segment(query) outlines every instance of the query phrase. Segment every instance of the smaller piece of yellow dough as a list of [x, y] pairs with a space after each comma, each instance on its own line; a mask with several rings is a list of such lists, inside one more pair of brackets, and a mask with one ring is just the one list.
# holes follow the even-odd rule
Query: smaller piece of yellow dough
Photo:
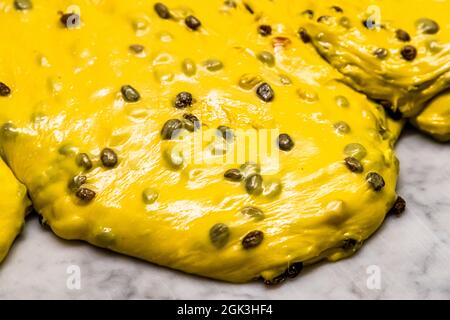
[[437, 140], [445, 142], [446, 141], [450, 141], [450, 90], [444, 93], [433, 99], [421, 113], [415, 117], [410, 120], [416, 127], [425, 132], [429, 134]]
[[0, 203], [0, 263], [5, 258], [14, 240], [21, 230], [24, 223], [24, 219], [26, 212], [26, 208], [31, 204], [27, 197], [26, 189], [15, 177], [7, 166], [0, 159], [0, 192], [2, 196]]
[[[363, 93], [373, 100], [380, 101], [394, 111], [400, 111], [403, 116], [408, 118], [419, 114], [429, 100], [450, 87], [450, 29], [446, 26], [447, 16], [450, 9], [450, 2], [417, 0], [412, 2], [403, 0], [393, 1], [382, 0], [377, 2], [376, 6], [380, 12], [381, 17], [380, 26], [364, 27], [362, 22], [370, 17], [370, 7], [371, 1], [363, 1], [363, 5], [357, 6], [351, 6], [346, 1], [342, 3], [343, 13], [330, 16], [327, 21], [316, 21], [305, 18], [307, 22], [303, 26], [310, 36], [312, 44], [319, 54], [343, 75], [342, 81], [354, 89]], [[427, 18], [435, 20], [440, 26], [440, 30], [435, 34], [422, 34], [414, 27], [419, 18]], [[401, 50], [407, 46], [415, 48], [417, 52], [414, 58], [409, 61], [402, 57]], [[396, 32], [404, 29], [410, 32], [410, 41], [401, 41], [396, 38]], [[380, 58], [375, 54], [377, 50], [385, 50], [386, 57]], [[322, 8], [318, 8], [317, 16], [329, 12]], [[344, 26], [341, 22], [343, 18], [348, 19]], [[403, 12], [403, 17], [398, 16], [399, 11]]]

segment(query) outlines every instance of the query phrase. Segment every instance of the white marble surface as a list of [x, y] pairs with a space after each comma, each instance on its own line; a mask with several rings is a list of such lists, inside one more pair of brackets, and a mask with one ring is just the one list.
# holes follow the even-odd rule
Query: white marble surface
[[[142, 299], [267, 299], [406, 299], [427, 298], [450, 299], [450, 145], [436, 143], [411, 130], [406, 130], [396, 148], [402, 165], [398, 192], [406, 199], [408, 208], [402, 217], [389, 217], [382, 227], [354, 257], [335, 263], [324, 263], [308, 268], [296, 279], [278, 287], [268, 288], [259, 283], [240, 285], [229, 284], [188, 275], [92, 247], [83, 243], [60, 240], [50, 232], [41, 228], [35, 217], [29, 219], [24, 232], [15, 244], [8, 258], [0, 268], [0, 299]], [[66, 284], [68, 279], [67, 268], [73, 265], [79, 266], [81, 273], [81, 289], [69, 289]], [[372, 265], [380, 272], [380, 288], [367, 287], [367, 269]]]

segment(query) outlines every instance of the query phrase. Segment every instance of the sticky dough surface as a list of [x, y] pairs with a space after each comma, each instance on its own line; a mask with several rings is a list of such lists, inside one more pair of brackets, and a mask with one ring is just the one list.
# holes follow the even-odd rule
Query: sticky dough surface
[[446, 92], [439, 95], [435, 98], [431, 100], [425, 109], [418, 115], [411, 120], [414, 125], [423, 131], [428, 133], [437, 140], [445, 142], [450, 140], [450, 92]]
[[8, 251], [14, 240], [19, 233], [23, 226], [26, 209], [30, 204], [26, 194], [26, 188], [21, 184], [17, 180], [6, 165], [0, 160], [0, 192], [1, 196], [0, 207], [0, 263], [4, 259]]
[[[320, 22], [316, 20], [317, 16], [330, 14], [321, 5], [329, 1], [321, 2], [316, 7], [316, 16], [304, 25], [312, 39], [312, 44], [321, 55], [343, 74], [342, 81], [373, 99], [388, 102], [393, 111], [399, 112], [406, 117], [414, 117], [424, 109], [432, 98], [450, 87], [450, 27], [448, 16], [450, 9], [450, 2], [437, 0], [417, 0], [413, 1], [401, 0], [395, 1], [384, 0], [380, 1], [360, 1], [356, 4], [348, 5], [348, 1], [340, 1], [345, 12], [336, 14], [329, 20]], [[438, 31], [423, 32], [417, 27], [419, 19], [431, 19], [439, 25]], [[414, 59], [408, 60], [402, 57], [402, 49], [406, 46], [412, 46], [418, 51]], [[419, 127], [426, 131], [434, 129], [431, 118], [424, 116]], [[386, 49], [386, 56], [380, 59], [375, 53], [378, 49]], [[396, 36], [398, 30], [405, 31], [410, 39]], [[365, 27], [361, 22], [371, 20], [371, 27]], [[341, 19], [348, 19], [344, 25]], [[447, 117], [446, 122], [448, 128], [449, 122]], [[446, 135], [450, 134], [447, 128]], [[445, 109], [450, 109], [448, 104]]]
[[[297, 29], [305, 20], [299, 13], [312, 6], [312, 2], [254, 1], [253, 15], [239, 1], [236, 8], [225, 7], [219, 0], [196, 1], [165, 0], [172, 13], [172, 20], [158, 18], [149, 1], [78, 1], [34, 0], [32, 10], [16, 11], [10, 1], [0, 1], [0, 26], [5, 33], [0, 52], [0, 80], [11, 88], [11, 95], [0, 98], [0, 119], [3, 123], [1, 145], [3, 155], [14, 173], [28, 188], [34, 207], [56, 234], [65, 239], [81, 239], [93, 244], [179, 270], [233, 282], [244, 282], [260, 277], [271, 280], [295, 262], [309, 264], [321, 259], [337, 260], [353, 253], [380, 225], [396, 198], [395, 188], [399, 167], [392, 147], [404, 122], [388, 120], [382, 108], [339, 81], [341, 74], [319, 56], [314, 47], [299, 40]], [[249, 195], [242, 182], [230, 182], [223, 177], [226, 170], [239, 167], [250, 158], [227, 164], [213, 163], [218, 157], [205, 144], [200, 151], [210, 163], [185, 163], [176, 168], [168, 164], [167, 153], [182, 142], [162, 140], [160, 130], [168, 119], [181, 119], [186, 112], [200, 118], [204, 130], [224, 125], [233, 129], [276, 129], [292, 138], [295, 144], [291, 151], [278, 150], [281, 169], [265, 175], [265, 163], [261, 162], [265, 191], [272, 181], [282, 186], [278, 194]], [[244, 74], [260, 78], [272, 86], [274, 101], [264, 102], [255, 94], [256, 87], [244, 89], [237, 84]], [[351, 172], [344, 163], [344, 147], [359, 142], [367, 151], [360, 161], [364, 168], [362, 173]], [[87, 176], [85, 187], [97, 193], [90, 203], [82, 202], [68, 186], [69, 180], [78, 175]], [[60, 21], [59, 11], [67, 13], [73, 3], [80, 8], [81, 26], [68, 30]], [[229, 236], [225, 244], [219, 248], [210, 241], [210, 229], [219, 222], [228, 226]], [[265, 234], [262, 243], [246, 250], [242, 244], [244, 237], [255, 229]], [[113, 149], [119, 160], [115, 168], [106, 168], [100, 160], [101, 149]], [[189, 91], [194, 98], [193, 105], [181, 110], [173, 106], [176, 94]], [[140, 100], [132, 103], [124, 100], [120, 88], [130, 84], [140, 93]], [[371, 171], [384, 177], [385, 186], [377, 192], [365, 179]], [[197, 31], [188, 30], [182, 19], [192, 13], [203, 23]], [[87, 153], [94, 164], [91, 170], [85, 170], [75, 161], [79, 153]], [[272, 53], [276, 62], [274, 66], [263, 64], [256, 56], [263, 50]], [[182, 63], [187, 58], [195, 62], [195, 76], [183, 74]], [[261, 219], [242, 214], [245, 206], [255, 206], [264, 213]], [[224, 64], [222, 69], [210, 72], [204, 63], [209, 59], [218, 59]], [[265, 37], [258, 35], [257, 27], [264, 22], [273, 26], [272, 35]], [[143, 202], [143, 192], [150, 189], [159, 197], [151, 204]], [[345, 121], [351, 130], [345, 133], [336, 132], [335, 124]], [[134, 44], [144, 45], [145, 50], [137, 55], [128, 48]], [[339, 95], [350, 102], [342, 107], [335, 102]], [[202, 133], [184, 131], [183, 135], [193, 137]]]

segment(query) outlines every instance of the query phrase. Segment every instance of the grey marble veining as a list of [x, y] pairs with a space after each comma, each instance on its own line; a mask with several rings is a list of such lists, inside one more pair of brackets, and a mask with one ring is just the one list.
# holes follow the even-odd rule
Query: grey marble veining
[[[81, 242], [70, 242], [59, 239], [49, 231], [45, 231], [40, 227], [36, 218], [30, 218], [24, 232], [14, 246], [9, 256], [0, 268], [0, 299], [169, 299], [354, 299], [408, 299], [425, 298], [450, 299], [450, 146], [437, 143], [411, 130], [406, 130], [396, 147], [401, 163], [401, 170], [398, 191], [407, 201], [407, 211], [400, 217], [389, 217], [381, 228], [354, 257], [334, 263], [323, 263], [306, 269], [298, 278], [278, 287], [268, 288], [259, 283], [239, 285], [220, 282], [189, 275], [89, 246]], [[81, 289], [68, 289], [67, 282], [71, 266], [79, 266]], [[372, 284], [373, 270], [376, 270], [379, 286]]]

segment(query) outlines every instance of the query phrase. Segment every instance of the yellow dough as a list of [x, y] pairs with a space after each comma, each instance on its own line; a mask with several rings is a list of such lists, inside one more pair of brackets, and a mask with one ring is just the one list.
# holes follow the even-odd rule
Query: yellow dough
[[[450, 26], [448, 22], [448, 14], [450, 10], [450, 1], [432, 0], [381, 0], [377, 1], [358, 1], [356, 5], [349, 1], [335, 1], [342, 5], [343, 11], [330, 16], [329, 7], [324, 6], [329, 1], [318, 1], [319, 5], [314, 6], [316, 16], [311, 19], [306, 17], [304, 27], [310, 35], [312, 44], [320, 54], [343, 74], [343, 81], [355, 89], [364, 93], [374, 100], [378, 100], [407, 117], [417, 115], [431, 98], [450, 87]], [[320, 19], [321, 16], [328, 19]]]
[[420, 129], [428, 133], [432, 136], [437, 140], [442, 141], [450, 141], [450, 92], [447, 92], [440, 95], [433, 99], [421, 113], [412, 119], [412, 123]]
[[0, 159], [0, 192], [1, 196], [0, 207], [0, 262], [4, 259], [9, 249], [17, 235], [19, 234], [23, 226], [26, 209], [30, 204], [26, 194], [26, 188], [18, 182], [7, 166]]
[[[12, 1], [0, 1], [0, 26], [5, 32], [0, 51], [0, 79], [5, 94], [0, 99], [0, 118], [3, 134], [0, 144], [8, 164], [16, 176], [27, 187], [35, 208], [58, 236], [67, 239], [76, 239], [183, 271], [233, 282], [244, 282], [261, 277], [273, 284], [296, 274], [302, 266], [324, 259], [337, 260], [353, 254], [379, 226], [397, 198], [395, 190], [399, 166], [393, 148], [404, 121], [389, 120], [382, 107], [341, 82], [342, 75], [318, 55], [314, 47], [299, 38], [298, 29], [306, 21], [302, 13], [317, 1], [241, 1], [201, 0], [194, 1], [166, 0], [170, 15], [160, 7], [160, 18], [150, 1], [96, 0], [34, 0], [19, 11]], [[243, 129], [258, 136], [256, 142], [277, 147], [275, 159], [254, 158], [253, 145], [240, 140]], [[234, 132], [227, 142], [222, 137], [209, 140], [203, 134], [225, 125]], [[241, 147], [246, 151], [243, 158], [224, 163], [224, 155]], [[167, 121], [172, 120], [173, 127], [184, 126], [176, 139], [167, 140]], [[179, 151], [191, 148], [193, 155], [202, 154], [202, 160], [193, 161]], [[189, 122], [193, 115], [201, 121], [201, 129]], [[260, 132], [276, 133], [264, 141]], [[260, 25], [270, 25], [272, 29], [270, 33]], [[421, 71], [434, 75], [434, 68]], [[195, 143], [197, 137], [205, 138], [201, 144]]]

